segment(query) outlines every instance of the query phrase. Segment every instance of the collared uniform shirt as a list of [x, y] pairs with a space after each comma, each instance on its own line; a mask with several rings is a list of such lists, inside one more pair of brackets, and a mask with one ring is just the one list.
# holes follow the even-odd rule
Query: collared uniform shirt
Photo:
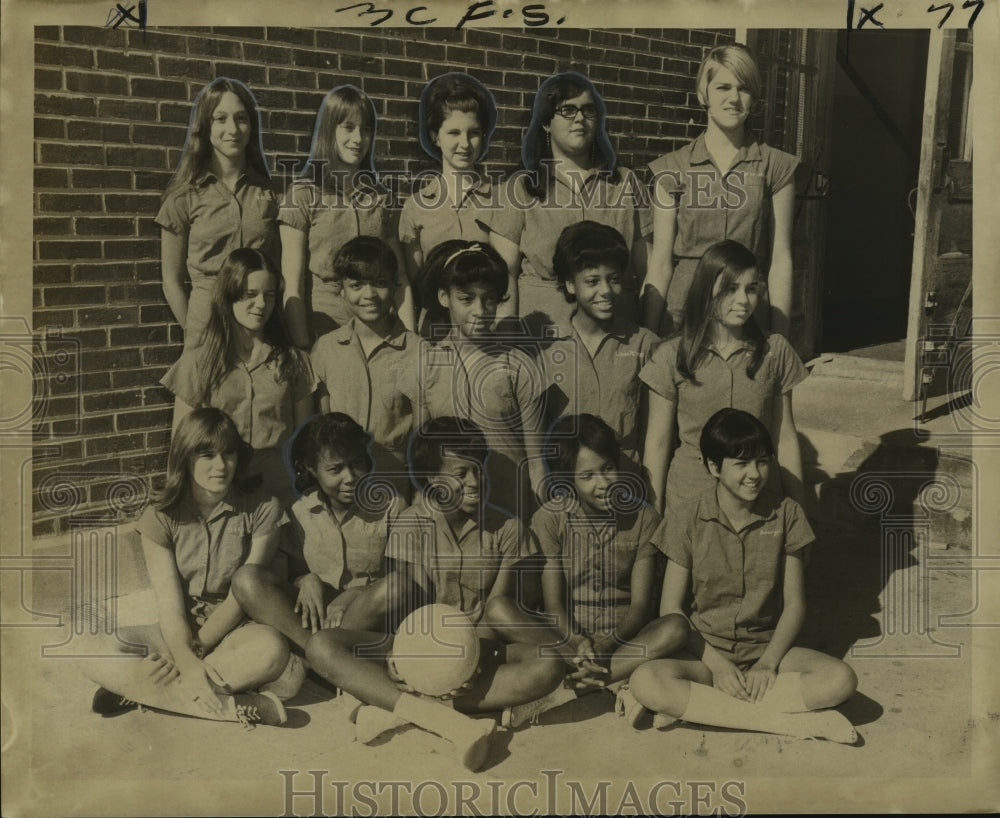
[[685, 508], [681, 516], [666, 527], [661, 549], [670, 560], [690, 570], [692, 594], [691, 621], [707, 642], [730, 653], [736, 662], [755, 661], [772, 638], [783, 607], [784, 556], [797, 553], [814, 541], [815, 537], [801, 507], [788, 497], [780, 499], [771, 492], [763, 492], [754, 504], [751, 521], [739, 531], [735, 530], [720, 509], [714, 484]]
[[[573, 191], [561, 177], [556, 175], [546, 200], [540, 201], [530, 196], [523, 175], [516, 177], [507, 195], [511, 204], [493, 218], [491, 228], [519, 246], [522, 259], [518, 285], [521, 290], [519, 310], [522, 317], [537, 314], [543, 325], [557, 324], [564, 330], [572, 308], [558, 289], [552, 266], [555, 247], [561, 233], [567, 226], [585, 220], [592, 220], [615, 228], [621, 233], [630, 249], [642, 234], [640, 214], [646, 207], [645, 194], [635, 176], [628, 168], [618, 166], [619, 181], [613, 182], [606, 173], [594, 172], [586, 179], [581, 190]], [[632, 316], [638, 289], [635, 271], [630, 270], [624, 280], [623, 304]], [[539, 323], [529, 318], [529, 324], [534, 328]]]
[[548, 387], [545, 402], [546, 414], [549, 424], [562, 416], [588, 413], [601, 417], [614, 431], [624, 454], [636, 468], [638, 462], [640, 430], [638, 424], [641, 393], [645, 386], [639, 378], [639, 373], [661, 341], [654, 333], [628, 320], [616, 318], [610, 330], [599, 343], [596, 354], [592, 357], [573, 323], [571, 315], [570, 330], [543, 350], [542, 355]]
[[[746, 411], [761, 420], [773, 432], [775, 403], [807, 377], [808, 373], [795, 351], [782, 335], [772, 334], [767, 337], [768, 349], [753, 379], [745, 373], [752, 347], [746, 342], [724, 358], [710, 345], [694, 373], [698, 383], [685, 379], [676, 369], [679, 338], [673, 338], [657, 348], [638, 376], [652, 391], [675, 403], [679, 446], [672, 459], [667, 477], [666, 500], [668, 521], [681, 504], [696, 497], [714, 481], [701, 461], [699, 444], [701, 430], [707, 420], [719, 409], [729, 407]], [[776, 479], [778, 470], [771, 469]]]
[[519, 349], [500, 344], [457, 342], [453, 333], [437, 344], [423, 343], [421, 347], [420, 374], [422, 424], [427, 419], [449, 416], [470, 420], [477, 424], [485, 435], [490, 451], [487, 468], [490, 485], [490, 502], [512, 512], [524, 512], [530, 492], [525, 457], [524, 434], [537, 434], [541, 426], [541, 395], [544, 389], [544, 373], [541, 365]]
[[516, 519], [498, 508], [486, 505], [479, 519], [469, 519], [459, 531], [454, 531], [442, 513], [428, 505], [421, 496], [392, 522], [386, 556], [414, 567], [417, 580], [434, 595], [434, 602], [456, 606], [476, 621], [481, 618], [486, 600], [501, 569], [514, 567], [522, 560], [539, 552], [529, 530]]
[[376, 508], [367, 508], [357, 505], [348, 510], [342, 521], [338, 521], [317, 488], [301, 497], [289, 509], [290, 521], [286, 547], [290, 555], [304, 562], [311, 573], [317, 574], [324, 582], [339, 590], [354, 587], [362, 587], [385, 575], [385, 554], [391, 521], [405, 505], [396, 497]]
[[307, 355], [294, 349], [289, 352], [298, 358], [300, 364], [296, 376], [290, 381], [278, 380], [278, 359], [273, 347], [267, 357], [252, 367], [241, 364], [234, 366], [211, 392], [207, 403], [203, 403], [200, 384], [201, 353], [197, 350], [186, 350], [161, 380], [162, 384], [181, 400], [195, 408], [207, 405], [223, 410], [232, 418], [243, 440], [256, 450], [280, 447], [295, 431], [294, 407], [298, 401], [312, 394], [317, 386]]
[[311, 182], [299, 180], [295, 183], [291, 192], [292, 203], [281, 207], [277, 222], [307, 234], [309, 282], [310, 327], [316, 335], [321, 335], [346, 324], [353, 316], [342, 296], [343, 286], [334, 273], [333, 262], [337, 253], [349, 240], [362, 235], [374, 236], [386, 241], [396, 238], [396, 227], [392, 211], [387, 206], [388, 195], [372, 187], [358, 188], [348, 195], [333, 189], [321, 189]]
[[637, 503], [635, 510], [620, 510], [606, 516], [592, 517], [585, 514], [575, 505], [567, 509], [551, 503], [539, 509], [532, 517], [531, 527], [548, 562], [559, 566], [566, 575], [568, 587], [568, 601], [575, 620], [588, 636], [610, 634], [630, 607], [632, 573], [636, 563], [656, 557], [662, 519], [651, 506]]
[[187, 596], [200, 599], [218, 600], [228, 594], [232, 576], [249, 555], [252, 538], [276, 532], [287, 520], [278, 500], [261, 492], [245, 494], [232, 487], [206, 520], [201, 518], [190, 496], [185, 497], [178, 505], [166, 511], [158, 511], [151, 505], [147, 507], [135, 527], [139, 534], [173, 553], [183, 589]]
[[771, 253], [771, 201], [774, 195], [792, 181], [799, 161], [797, 157], [774, 148], [762, 142], [752, 142], [740, 148], [730, 169], [723, 173], [715, 164], [708, 152], [703, 133], [688, 144], [651, 162], [649, 168], [653, 175], [653, 208], [673, 206], [677, 208], [677, 227], [674, 245], [674, 257], [699, 259], [712, 244], [725, 239], [736, 240], [755, 253], [760, 264], [761, 275], [766, 277]]
[[474, 185], [471, 178], [457, 208], [447, 197], [443, 181], [439, 175], [430, 179], [403, 204], [399, 222], [399, 239], [404, 244], [419, 243], [419, 247], [425, 258], [431, 249], [446, 240], [459, 239], [489, 243], [489, 226], [493, 218], [503, 207], [491, 182], [483, 177], [479, 177]]

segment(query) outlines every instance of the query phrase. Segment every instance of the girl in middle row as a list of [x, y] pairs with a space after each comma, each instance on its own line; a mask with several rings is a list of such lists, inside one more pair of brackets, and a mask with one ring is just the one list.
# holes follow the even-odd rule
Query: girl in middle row
[[267, 258], [257, 250], [241, 248], [232, 252], [223, 264], [216, 281], [208, 326], [201, 346], [186, 350], [160, 382], [175, 395], [173, 429], [193, 408], [210, 406], [219, 408], [233, 418], [241, 437], [254, 451], [246, 474], [260, 475], [268, 492], [286, 503], [292, 499], [291, 487], [281, 456], [282, 445], [313, 412], [313, 394], [317, 385], [307, 356], [289, 343], [278, 301], [281, 293], [280, 280]]
[[[330, 91], [319, 107], [308, 161], [293, 190], [294, 206], [282, 206], [279, 219], [282, 248], [281, 269], [286, 282], [285, 305], [292, 339], [299, 348], [307, 348], [316, 337], [346, 324], [352, 318], [342, 296], [342, 285], [332, 269], [337, 251], [350, 239], [363, 234], [381, 237], [396, 253], [399, 269], [403, 269], [402, 252], [396, 236], [396, 223], [387, 204], [388, 195], [379, 185], [373, 162], [376, 116], [373, 101], [358, 88], [346, 84]], [[404, 274], [393, 296], [399, 317], [408, 328], [414, 328], [412, 295]]]
[[491, 452], [487, 470], [492, 502], [525, 520], [545, 472], [539, 454], [543, 431], [541, 397], [545, 384], [541, 366], [521, 350], [492, 340], [491, 333], [499, 305], [506, 298], [508, 285], [507, 267], [500, 255], [489, 245], [453, 239], [433, 248], [425, 266], [425, 300], [437, 304], [431, 320], [449, 325], [450, 333], [439, 343], [422, 348], [420, 364], [422, 419], [454, 417], [476, 423], [485, 433]]

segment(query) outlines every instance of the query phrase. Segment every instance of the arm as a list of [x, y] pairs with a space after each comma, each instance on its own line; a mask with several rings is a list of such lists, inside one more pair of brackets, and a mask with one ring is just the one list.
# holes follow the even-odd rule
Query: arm
[[781, 395], [780, 401], [776, 402], [774, 414], [774, 427], [771, 432], [776, 442], [776, 457], [780, 473], [782, 487], [786, 494], [806, 509], [806, 493], [803, 481], [803, 469], [800, 445], [792, 413], [792, 391]]
[[746, 675], [746, 687], [752, 701], [758, 701], [774, 683], [777, 670], [782, 660], [792, 646], [804, 623], [806, 612], [805, 595], [804, 564], [800, 552], [785, 555], [784, 564], [783, 595], [783, 609], [770, 642], [762, 655]]
[[594, 646], [591, 640], [580, 632], [568, 607], [567, 578], [558, 559], [547, 561], [543, 571], [542, 583], [544, 611], [555, 618], [556, 624], [551, 635], [551, 646], [573, 671], [568, 678], [573, 680], [578, 689], [604, 686], [605, 680], [600, 677], [609, 671], [598, 663]]
[[[296, 429], [300, 428], [315, 412], [315, 405], [314, 394], [312, 393], [296, 402], [295, 403], [293, 409], [294, 424]], [[326, 402], [329, 403], [328, 397]]]
[[161, 228], [161, 270], [163, 294], [171, 311], [182, 330], [186, 325], [188, 298], [184, 288], [188, 242], [188, 234], [186, 230], [181, 233], [174, 233]]
[[506, 263], [509, 273], [507, 300], [500, 305], [497, 312], [497, 319], [519, 316], [519, 301], [518, 282], [520, 266], [520, 253], [518, 245], [509, 239], [491, 230], [489, 237], [489, 243], [496, 250]]
[[643, 463], [647, 471], [654, 496], [656, 509], [662, 514], [664, 507], [666, 478], [674, 446], [674, 427], [676, 420], [676, 403], [650, 390], [648, 390], [648, 418], [646, 426]]
[[386, 239], [387, 244], [391, 247], [396, 258], [399, 282], [394, 295], [394, 302], [396, 306], [398, 316], [406, 328], [412, 331], [417, 330], [416, 304], [411, 284], [412, 278], [409, 272], [409, 265], [408, 260], [404, 255], [403, 247], [397, 238]]
[[666, 302], [666, 296], [673, 273], [673, 253], [676, 234], [676, 207], [653, 203], [653, 243], [648, 262], [642, 295], [643, 325], [658, 333]]
[[[198, 633], [198, 639], [207, 649], [211, 649], [239, 624], [244, 615], [231, 590], [224, 600], [207, 618]], [[279, 537], [279, 530], [274, 530], [266, 534], [254, 536], [251, 542], [250, 552], [245, 563], [265, 566], [269, 565], [275, 554]]]
[[773, 238], [770, 270], [768, 276], [768, 288], [771, 304], [771, 330], [788, 338], [793, 300], [793, 266], [791, 250], [795, 199], [795, 186], [790, 182], [773, 196]]
[[[424, 294], [421, 289], [423, 283], [421, 273], [423, 262], [423, 254], [420, 248], [419, 239], [414, 241], [402, 243], [401, 246], [404, 258], [404, 267], [406, 271], [406, 275], [411, 287], [411, 296], [414, 300], [414, 309], [417, 304], [421, 304]], [[413, 291], [413, 286], [417, 286], [417, 292]]]
[[282, 223], [279, 227], [281, 243], [281, 269], [284, 280], [284, 310], [286, 322], [292, 342], [299, 348], [307, 349], [309, 345], [309, 336], [305, 295], [307, 268], [307, 233]]

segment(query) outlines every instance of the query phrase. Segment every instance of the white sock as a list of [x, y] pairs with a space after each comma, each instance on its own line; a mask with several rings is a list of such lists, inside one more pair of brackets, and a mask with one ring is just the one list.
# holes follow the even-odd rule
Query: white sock
[[787, 713], [795, 713], [808, 712], [812, 709], [805, 704], [803, 696], [800, 672], [778, 673], [774, 684], [757, 704], [757, 706], [776, 712]]

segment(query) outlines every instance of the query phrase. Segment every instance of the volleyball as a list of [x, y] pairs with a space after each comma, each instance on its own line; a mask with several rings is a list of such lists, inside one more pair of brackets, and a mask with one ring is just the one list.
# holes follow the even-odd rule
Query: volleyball
[[444, 604], [431, 604], [417, 609], [405, 618], [396, 632], [389, 661], [397, 677], [418, 692], [427, 695], [440, 696], [458, 688], [472, 677], [477, 670], [480, 656], [479, 641], [473, 621], [458, 608]]

